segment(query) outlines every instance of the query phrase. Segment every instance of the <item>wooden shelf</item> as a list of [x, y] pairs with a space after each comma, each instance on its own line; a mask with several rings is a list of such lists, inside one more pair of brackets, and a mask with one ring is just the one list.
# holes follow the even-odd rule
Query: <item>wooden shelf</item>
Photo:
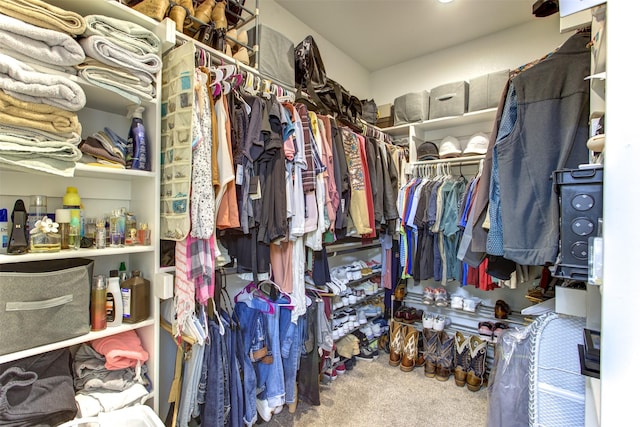
[[409, 136], [409, 129], [412, 127], [419, 131], [426, 131], [468, 125], [492, 120], [496, 116], [497, 108], [491, 108], [483, 110], [466, 113], [461, 116], [456, 116], [446, 117], [420, 122], [399, 125], [382, 129], [380, 130], [392, 136], [398, 137], [403, 136]]

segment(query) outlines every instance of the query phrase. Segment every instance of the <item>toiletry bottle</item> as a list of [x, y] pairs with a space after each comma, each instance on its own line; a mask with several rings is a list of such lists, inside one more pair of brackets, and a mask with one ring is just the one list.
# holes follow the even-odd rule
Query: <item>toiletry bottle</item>
[[123, 301], [123, 323], [136, 323], [147, 319], [150, 314], [150, 282], [142, 277], [140, 271], [134, 270], [130, 278], [121, 283], [121, 289]]
[[121, 284], [130, 277], [129, 276], [126, 267], [126, 265], [124, 261], [122, 261], [119, 266], [119, 270], [118, 268], [120, 282]]
[[131, 163], [127, 163], [127, 167], [137, 170], [150, 170], [150, 159], [146, 137], [146, 133], [142, 118], [144, 107], [139, 105], [132, 105], [128, 107], [128, 113], [127, 117], [132, 120], [128, 138], [128, 150], [131, 150]]
[[106, 304], [107, 326], [120, 326], [122, 323], [122, 313], [123, 305], [122, 296], [120, 288], [120, 282], [118, 272], [118, 270], [110, 270], [106, 296]]
[[35, 195], [30, 197], [30, 203], [28, 213], [28, 231], [33, 229], [37, 221], [42, 219], [47, 213], [47, 196], [39, 195]]
[[9, 237], [8, 230], [8, 210], [5, 208], [0, 209], [0, 253], [6, 254], [7, 250]]
[[7, 249], [7, 253], [12, 255], [25, 254], [28, 252], [29, 241], [26, 229], [27, 227], [27, 211], [22, 199], [18, 199], [15, 203], [11, 216], [11, 222], [12, 222], [9, 240]]
[[99, 220], [96, 222], [95, 243], [97, 249], [104, 249], [106, 246], [107, 238], [107, 234], [104, 220]]
[[91, 292], [91, 303], [90, 308], [91, 330], [94, 331], [98, 331], [106, 329], [107, 325], [106, 300], [107, 294], [107, 284], [106, 279], [103, 275], [93, 276]]
[[[82, 224], [81, 217], [81, 208], [82, 204], [80, 196], [76, 187], [69, 186], [66, 190], [66, 193], [63, 197], [63, 208], [70, 210], [70, 227], [77, 227], [77, 234], [79, 239], [82, 233], [81, 228]], [[70, 246], [74, 246], [70, 241]], [[78, 246], [79, 248], [79, 241]]]
[[61, 236], [61, 249], [69, 249], [70, 245], [70, 211], [66, 209], [55, 209], [55, 220], [59, 225], [59, 232]]

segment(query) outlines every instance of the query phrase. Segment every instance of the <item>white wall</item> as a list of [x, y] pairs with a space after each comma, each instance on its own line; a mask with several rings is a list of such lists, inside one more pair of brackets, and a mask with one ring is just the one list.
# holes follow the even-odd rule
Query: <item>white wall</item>
[[442, 84], [469, 79], [495, 71], [506, 69], [514, 69], [546, 54], [561, 45], [571, 34], [559, 34], [559, 15], [555, 15], [500, 32], [460, 45], [371, 73], [370, 81], [373, 97], [378, 105], [392, 103], [395, 98], [406, 93], [427, 90]]
[[328, 76], [339, 83], [353, 95], [361, 99], [366, 99], [370, 97], [369, 72], [327, 40], [272, 0], [260, 0], [259, 7], [260, 23], [278, 31], [288, 38], [296, 45], [308, 35], [312, 35], [318, 46]]

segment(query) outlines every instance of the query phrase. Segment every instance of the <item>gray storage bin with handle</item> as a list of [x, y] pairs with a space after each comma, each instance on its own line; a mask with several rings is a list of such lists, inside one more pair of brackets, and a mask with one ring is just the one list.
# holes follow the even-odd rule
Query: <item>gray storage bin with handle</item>
[[94, 261], [90, 259], [74, 258], [67, 259], [14, 263], [0, 265], [0, 344], [0, 354], [7, 354], [87, 334], [90, 330], [90, 317], [89, 312], [90, 292]]
[[431, 94], [429, 116], [430, 120], [444, 117], [459, 116], [467, 112], [468, 104], [469, 84], [465, 81], [460, 81], [445, 84], [431, 89]]
[[[259, 40], [259, 55], [258, 68], [262, 77], [273, 80], [277, 84], [283, 85], [292, 90], [295, 86], [295, 62], [294, 43], [281, 33], [260, 23], [259, 28], [260, 39]], [[250, 31], [250, 37], [255, 37], [255, 28]]]
[[410, 93], [405, 94], [394, 99], [393, 107], [394, 113], [394, 126], [402, 124], [420, 122], [427, 120], [429, 113], [429, 91], [420, 91], [422, 92]]

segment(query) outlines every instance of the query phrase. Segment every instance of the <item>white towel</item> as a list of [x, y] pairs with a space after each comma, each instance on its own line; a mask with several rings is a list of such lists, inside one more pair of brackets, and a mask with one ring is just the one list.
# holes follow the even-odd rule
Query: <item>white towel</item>
[[8, 16], [0, 15], [0, 45], [5, 49], [18, 52], [23, 55], [34, 58], [38, 61], [59, 66], [72, 66], [81, 63], [85, 58], [84, 51], [77, 41], [69, 35], [61, 32], [38, 27]]
[[0, 89], [17, 99], [28, 102], [46, 104], [69, 111], [78, 111], [86, 105], [86, 97], [84, 91], [78, 84], [63, 76], [38, 72], [28, 65], [7, 55], [0, 54]]
[[9, 169], [24, 170], [36, 170], [66, 177], [72, 177], [74, 173], [76, 163], [82, 156], [81, 151], [75, 145], [53, 141], [33, 143], [15, 143], [7, 140], [0, 134], [0, 163], [5, 164]]
[[66, 143], [78, 146], [82, 140], [81, 135], [77, 133], [73, 132], [66, 134], [56, 134], [39, 129], [16, 126], [0, 123], [0, 135], [2, 135], [4, 139], [20, 143], [29, 141], [32, 142], [45, 142], [54, 141]]
[[61, 75], [67, 77], [77, 74], [77, 70], [72, 66], [60, 66], [40, 61], [37, 59], [24, 55], [19, 52], [4, 48], [0, 45], [0, 53], [11, 57], [32, 67], [35, 70], [47, 74]]
[[102, 36], [91, 36], [87, 38], [81, 38], [79, 41], [87, 56], [111, 66], [136, 70], [148, 74], [155, 82], [156, 74], [162, 69], [162, 60], [158, 55], [149, 53], [140, 55], [122, 48], [107, 38]]
[[149, 53], [158, 54], [161, 49], [162, 43], [159, 37], [152, 32], [137, 24], [101, 15], [86, 15], [85, 20], [87, 27], [83, 36], [88, 37], [94, 35], [103, 36], [107, 37], [116, 44], [125, 49], [138, 54], [142, 54]]

